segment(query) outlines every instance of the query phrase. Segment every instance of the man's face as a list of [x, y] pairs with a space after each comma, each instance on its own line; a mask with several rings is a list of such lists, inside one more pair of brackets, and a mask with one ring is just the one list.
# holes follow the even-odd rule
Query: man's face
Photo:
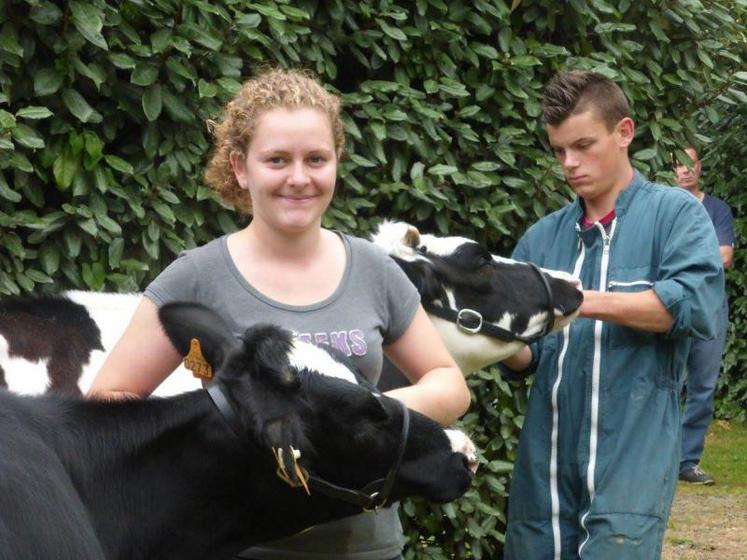
[[699, 184], [699, 180], [701, 173], [701, 164], [697, 152], [691, 147], [689, 147], [684, 150], [693, 161], [692, 167], [691, 168], [679, 162], [675, 167], [676, 180], [679, 186], [690, 191], [697, 189]]
[[547, 125], [547, 131], [550, 143], [568, 182], [576, 194], [587, 201], [592, 201], [609, 193], [630, 181], [629, 168], [625, 165], [627, 161], [627, 148], [633, 136], [633, 121], [629, 118], [621, 119], [611, 132], [592, 108], [583, 112], [572, 115], [558, 125]]

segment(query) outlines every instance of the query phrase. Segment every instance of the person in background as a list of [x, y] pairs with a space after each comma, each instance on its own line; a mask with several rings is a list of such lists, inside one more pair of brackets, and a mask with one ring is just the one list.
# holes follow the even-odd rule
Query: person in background
[[627, 152], [635, 134], [630, 108], [620, 86], [598, 73], [562, 70], [551, 79], [543, 91], [543, 118], [551, 147], [576, 198], [571, 204], [546, 216], [529, 228], [515, 247], [514, 257], [548, 268], [569, 271], [579, 277], [585, 289], [579, 318], [561, 332], [547, 336], [503, 362], [511, 371], [535, 374], [517, 453], [510, 490], [505, 552], [506, 560], [585, 559], [658, 559], [678, 476], [681, 381], [691, 338], [712, 338], [715, 328], [712, 310], [723, 300], [723, 269], [718, 258], [717, 241], [702, 205], [685, 192], [651, 183], [633, 168]]
[[[239, 332], [258, 322], [271, 322], [293, 330], [299, 339], [330, 345], [345, 353], [374, 385], [380, 373], [384, 353], [409, 376], [414, 385], [390, 391], [388, 395], [448, 426], [469, 407], [470, 394], [462, 375], [421, 307], [417, 291], [394, 261], [368, 241], [322, 228], [322, 218], [332, 199], [344, 140], [339, 98], [325, 90], [318, 81], [301, 71], [269, 70], [246, 82], [235, 98], [227, 104], [221, 122], [213, 123], [216, 147], [206, 170], [206, 181], [226, 200], [253, 216], [247, 227], [182, 254], [148, 286], [131, 322], [93, 382], [89, 395], [95, 398], [147, 397], [182, 359], [161, 329], [156, 311], [169, 301], [197, 301], [214, 309]], [[401, 558], [403, 537], [396, 506], [318, 526], [289, 538], [255, 547], [239, 555], [249, 559], [374, 560]]]
[[[680, 463], [679, 480], [694, 484], [709, 485], [716, 483], [714, 478], [703, 470], [699, 464], [704, 449], [705, 437], [713, 416], [715, 390], [726, 340], [728, 321], [728, 301], [726, 295], [716, 311], [717, 332], [715, 338], [708, 340], [693, 340], [687, 360], [687, 375], [685, 385], [686, 397], [682, 425], [682, 454]], [[714, 227], [719, 245], [721, 260], [725, 269], [730, 269], [733, 261], [734, 227], [731, 209], [723, 200], [702, 192], [700, 185], [702, 163], [695, 147], [690, 145], [683, 148], [692, 161], [690, 165], [675, 161], [675, 174], [678, 185], [689, 192], [703, 205]]]

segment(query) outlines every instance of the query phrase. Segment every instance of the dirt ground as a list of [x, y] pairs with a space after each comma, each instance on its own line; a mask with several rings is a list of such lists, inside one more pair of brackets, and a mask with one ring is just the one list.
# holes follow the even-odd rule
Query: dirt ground
[[668, 529], [665, 536], [663, 560], [747, 560], [747, 494], [731, 495], [719, 493], [718, 485], [696, 491], [678, 489], [673, 506]]

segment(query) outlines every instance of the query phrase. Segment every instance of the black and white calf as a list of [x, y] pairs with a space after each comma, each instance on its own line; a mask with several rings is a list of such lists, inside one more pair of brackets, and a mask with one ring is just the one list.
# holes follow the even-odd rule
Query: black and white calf
[[[529, 264], [493, 255], [481, 245], [465, 237], [440, 237], [420, 233], [414, 226], [401, 222], [383, 222], [372, 238], [373, 242], [387, 251], [403, 269], [421, 294], [421, 301], [447, 347], [465, 375], [506, 358], [520, 349], [523, 344], [550, 332], [561, 329], [576, 317], [583, 298], [578, 281], [566, 272], [537, 269]], [[453, 322], [459, 315], [458, 324]]]
[[[270, 326], [250, 328], [238, 339], [223, 321], [206, 308], [192, 304], [168, 304], [159, 314], [173, 345], [184, 352], [196, 338], [207, 360], [218, 368], [210, 389], [193, 391], [170, 398], [135, 401], [97, 402], [59, 396], [23, 397], [0, 390], [0, 558], [27, 559], [126, 560], [227, 558], [254, 544], [298, 532], [303, 528], [359, 512], [361, 503], [378, 506], [410, 495], [437, 502], [451, 501], [466, 492], [473, 474], [474, 446], [463, 433], [442, 429], [438, 424], [367, 387], [325, 375], [300, 362], [310, 355], [343, 378], [358, 379], [342, 365], [329, 363], [330, 357], [293, 340], [289, 332]], [[367, 493], [381, 492], [368, 501], [346, 500], [368, 485]], [[280, 462], [288, 473], [288, 483], [276, 475]], [[308, 478], [309, 494], [298, 484]], [[272, 456], [284, 450], [278, 463]]]

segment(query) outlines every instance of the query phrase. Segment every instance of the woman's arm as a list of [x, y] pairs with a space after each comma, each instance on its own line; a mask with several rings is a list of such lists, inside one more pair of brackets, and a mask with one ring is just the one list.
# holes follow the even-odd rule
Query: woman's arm
[[463, 375], [456, 364], [421, 306], [420, 305], [408, 329], [393, 343], [384, 348], [385, 354], [404, 373], [414, 385], [389, 391], [387, 395], [403, 402], [410, 408], [420, 412], [444, 425], [449, 425], [466, 412], [470, 403], [470, 394]]
[[106, 359], [89, 389], [87, 397], [99, 399], [143, 398], [148, 396], [178, 365], [182, 358], [173, 346], [163, 330], [158, 318], [158, 309], [155, 303], [143, 296], [127, 328]]

